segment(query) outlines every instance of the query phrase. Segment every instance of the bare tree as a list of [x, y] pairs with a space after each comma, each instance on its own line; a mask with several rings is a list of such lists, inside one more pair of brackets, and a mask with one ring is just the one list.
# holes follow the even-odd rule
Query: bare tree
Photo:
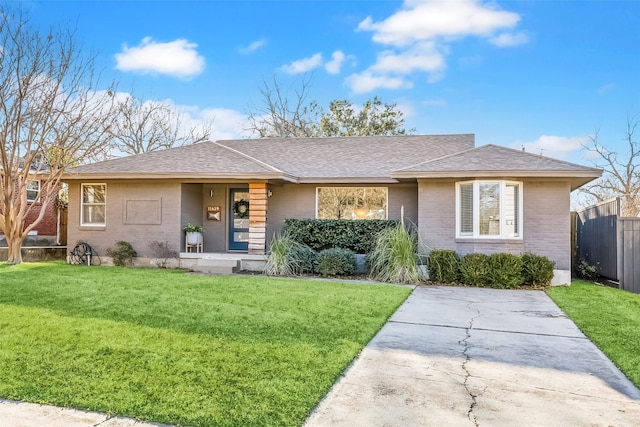
[[603, 176], [592, 184], [581, 188], [582, 192], [593, 197], [599, 202], [616, 197], [621, 197], [622, 203], [622, 216], [634, 216], [640, 215], [640, 142], [636, 138], [635, 133], [640, 121], [638, 116], [627, 116], [625, 139], [626, 150], [622, 152], [614, 151], [601, 143], [597, 132], [591, 139], [590, 145], [584, 148], [598, 157], [594, 162], [595, 166], [603, 169]]
[[250, 107], [247, 113], [249, 125], [247, 129], [261, 138], [282, 137], [313, 137], [313, 129], [312, 112], [316, 109], [316, 105], [313, 101], [308, 105], [306, 104], [311, 84], [311, 78], [304, 78], [301, 83], [300, 88], [294, 90], [293, 102], [290, 101], [289, 92], [282, 89], [274, 75], [272, 87], [266, 81], [260, 92], [262, 99], [262, 105], [258, 107]]
[[211, 136], [212, 123], [206, 123], [200, 126], [188, 124], [185, 116], [177, 111], [174, 106], [165, 102], [148, 101], [142, 103], [138, 98], [128, 97], [118, 106], [118, 119], [111, 129], [112, 143], [119, 151], [125, 154], [132, 155], [169, 148], [182, 145], [201, 142], [207, 140]]
[[[8, 247], [8, 262], [15, 264], [22, 262], [21, 247], [25, 237], [43, 218], [47, 208], [55, 202], [63, 173], [69, 166], [102, 156], [107, 146], [109, 127], [114, 116], [114, 90], [96, 91], [98, 80], [94, 67], [94, 58], [84, 56], [75, 42], [73, 31], [62, 28], [43, 33], [31, 27], [24, 13], [0, 5], [0, 229], [5, 235]], [[39, 216], [28, 225], [25, 219], [33, 209], [40, 209]], [[38, 187], [37, 203], [28, 201], [27, 191], [33, 192]]]

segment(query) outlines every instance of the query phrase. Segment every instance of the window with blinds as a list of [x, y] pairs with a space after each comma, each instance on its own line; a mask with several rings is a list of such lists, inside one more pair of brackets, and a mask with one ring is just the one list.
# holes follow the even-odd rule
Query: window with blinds
[[456, 184], [456, 233], [458, 237], [512, 239], [519, 239], [522, 235], [522, 182], [488, 181], [477, 180], [475, 181], [461, 182]]
[[106, 184], [81, 184], [81, 225], [86, 226], [104, 226], [106, 223]]

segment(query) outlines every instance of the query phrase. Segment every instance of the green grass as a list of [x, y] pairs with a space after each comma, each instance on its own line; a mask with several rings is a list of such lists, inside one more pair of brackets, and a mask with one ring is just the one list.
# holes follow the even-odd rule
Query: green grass
[[556, 303], [576, 324], [619, 368], [636, 386], [640, 388], [640, 295], [584, 281], [574, 281], [570, 287], [552, 287], [547, 289], [547, 293]]
[[0, 265], [0, 397], [99, 411], [165, 423], [198, 426], [299, 426], [342, 372], [410, 292], [408, 288], [249, 276], [209, 277], [168, 270], [74, 266], [59, 263], [27, 263], [14, 266]]

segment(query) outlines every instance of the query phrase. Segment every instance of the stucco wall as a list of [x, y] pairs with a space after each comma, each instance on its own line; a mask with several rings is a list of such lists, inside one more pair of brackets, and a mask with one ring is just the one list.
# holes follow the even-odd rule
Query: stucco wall
[[418, 221], [421, 241], [430, 249], [450, 249], [462, 254], [477, 252], [484, 253], [507, 252], [517, 254], [529, 251], [539, 255], [543, 255], [556, 262], [556, 270], [570, 270], [570, 186], [568, 181], [543, 181], [523, 180], [523, 240], [507, 240], [455, 239], [455, 182], [448, 180], [421, 180], [418, 185], [419, 203]]
[[[292, 218], [304, 219], [315, 218], [316, 214], [316, 188], [320, 186], [335, 186], [332, 184], [286, 184], [281, 186], [275, 185], [267, 186], [272, 192], [272, 197], [268, 199], [267, 218], [268, 218], [267, 235], [268, 241], [283, 228], [285, 219]], [[392, 184], [394, 185], [382, 185], [388, 188], [388, 219], [400, 219], [402, 206], [404, 206], [404, 215], [406, 220], [417, 223], [418, 217], [417, 192], [417, 184]], [[374, 185], [359, 185], [363, 186], [376, 186]]]
[[[177, 243], [181, 241], [181, 183], [174, 181], [148, 181], [122, 182], [105, 180], [94, 183], [107, 183], [107, 194], [106, 225], [102, 227], [80, 227], [80, 181], [69, 181], [68, 238], [68, 249], [72, 250], [78, 241], [85, 241], [91, 245], [100, 256], [106, 256], [107, 248], [114, 247], [117, 240], [129, 241], [140, 257], [153, 257], [149, 245], [151, 241], [169, 242], [172, 249], [179, 251]], [[137, 213], [133, 221], [132, 211], [127, 216], [127, 206], [132, 209], [132, 202], [141, 201], [137, 206], [159, 206], [161, 211], [145, 213], [144, 211]]]

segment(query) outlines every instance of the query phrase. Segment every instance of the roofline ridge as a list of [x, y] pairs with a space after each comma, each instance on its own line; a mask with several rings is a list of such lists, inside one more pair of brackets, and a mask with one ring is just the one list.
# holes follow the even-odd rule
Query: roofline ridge
[[482, 147], [475, 147], [474, 145], [474, 147], [464, 150], [453, 153], [448, 154], [434, 159], [432, 159], [414, 164], [409, 166], [404, 167], [392, 172], [398, 172], [418, 166], [426, 164], [444, 159], [451, 157], [481, 148]]
[[491, 146], [512, 151], [520, 153], [524, 153], [526, 155], [530, 156], [541, 157], [565, 164], [573, 166], [577, 166], [583, 168], [598, 170], [602, 170], [599, 168], [589, 166], [585, 166], [580, 164], [564, 160], [542, 155], [543, 154], [537, 154], [509, 147], [502, 146], [494, 144], [487, 144], [479, 148], [487, 147]]
[[247, 154], [242, 152], [238, 150], [227, 146], [217, 141], [213, 141], [213, 144], [237, 154], [242, 156], [264, 167], [273, 171], [281, 173], [287, 175], [293, 176], [293, 175], [285, 172], [267, 163]]

